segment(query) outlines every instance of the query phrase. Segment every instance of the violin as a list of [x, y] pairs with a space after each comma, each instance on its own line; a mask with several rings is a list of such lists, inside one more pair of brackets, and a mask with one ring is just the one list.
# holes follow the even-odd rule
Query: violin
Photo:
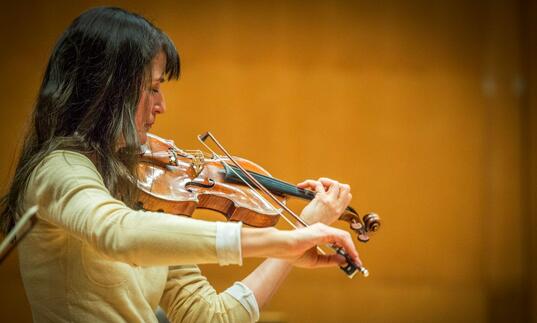
[[[197, 208], [209, 209], [221, 213], [230, 221], [240, 221], [252, 227], [264, 227], [276, 225], [282, 213], [282, 208], [291, 213], [300, 222], [304, 222], [285, 206], [288, 197], [295, 197], [306, 200], [312, 200], [316, 193], [310, 190], [299, 188], [289, 183], [275, 178], [261, 166], [246, 159], [229, 155], [210, 133], [199, 136], [200, 140], [213, 154], [209, 155], [199, 150], [184, 150], [177, 147], [174, 142], [148, 133], [147, 142], [143, 145], [137, 171], [140, 192], [137, 207], [141, 209], [179, 215], [191, 216]], [[338, 219], [350, 223], [350, 229], [356, 233], [359, 242], [369, 242], [369, 233], [377, 231], [380, 227], [380, 217], [374, 213], [368, 213], [362, 218], [350, 205]], [[220, 156], [212, 151], [204, 142], [208, 137], [212, 138], [228, 156]], [[347, 268], [349, 278], [357, 268]], [[268, 201], [272, 198], [280, 208], [276, 208]], [[346, 256], [342, 250], [334, 249], [342, 255]]]

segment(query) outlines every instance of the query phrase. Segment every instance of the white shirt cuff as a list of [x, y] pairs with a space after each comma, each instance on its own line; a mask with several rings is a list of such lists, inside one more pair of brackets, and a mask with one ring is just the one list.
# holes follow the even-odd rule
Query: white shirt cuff
[[223, 266], [225, 265], [234, 264], [242, 265], [241, 240], [241, 234], [242, 222], [216, 222], [216, 251], [219, 264]]
[[259, 308], [254, 294], [252, 290], [250, 290], [247, 286], [240, 282], [235, 282], [232, 286], [228, 288], [225, 292], [229, 294], [240, 302], [243, 306], [248, 312], [253, 323], [259, 321]]

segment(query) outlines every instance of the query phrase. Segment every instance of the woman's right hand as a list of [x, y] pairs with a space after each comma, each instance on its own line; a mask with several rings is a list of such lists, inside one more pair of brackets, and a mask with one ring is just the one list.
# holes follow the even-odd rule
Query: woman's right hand
[[328, 244], [343, 248], [345, 251], [356, 264], [361, 265], [358, 253], [355, 248], [351, 235], [346, 231], [338, 229], [320, 223], [316, 223], [311, 226], [288, 231], [284, 231], [273, 228], [255, 229], [257, 228], [243, 228], [241, 232], [241, 237], [242, 253], [243, 257], [264, 257], [277, 258], [289, 261], [296, 266], [309, 268], [341, 265], [345, 263], [345, 258], [337, 254], [330, 254], [324, 255], [319, 253], [316, 247]]

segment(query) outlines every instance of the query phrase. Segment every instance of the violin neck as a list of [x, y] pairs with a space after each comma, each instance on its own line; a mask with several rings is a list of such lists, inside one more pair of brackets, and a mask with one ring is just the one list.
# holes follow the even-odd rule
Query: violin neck
[[[252, 175], [257, 181], [275, 195], [296, 197], [307, 200], [312, 200], [315, 196], [315, 192], [308, 190], [299, 188], [292, 184], [267, 176], [254, 172], [249, 171], [248, 173]], [[225, 172], [225, 181], [231, 183], [240, 184], [244, 184], [245, 181], [254, 187], [255, 186], [244, 174], [240, 169], [232, 165], [224, 164]]]
[[[284, 196], [291, 196], [307, 200], [311, 200], [315, 197], [316, 193], [310, 190], [299, 188], [294, 185], [281, 180], [254, 172], [248, 171], [257, 181], [275, 195]], [[256, 185], [250, 181], [238, 167], [224, 163], [225, 181], [230, 183], [247, 185], [244, 183], [247, 182], [253, 187]], [[346, 211], [347, 211], [353, 214], [358, 214], [351, 206], [347, 206]]]

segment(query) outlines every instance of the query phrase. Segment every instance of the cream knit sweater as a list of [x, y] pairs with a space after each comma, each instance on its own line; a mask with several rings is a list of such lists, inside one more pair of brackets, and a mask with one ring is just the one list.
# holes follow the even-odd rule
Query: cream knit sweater
[[35, 322], [156, 322], [154, 312], [159, 304], [166, 312], [171, 321], [201, 322], [216, 321], [249, 322], [257, 317], [246, 304], [254, 297], [244, 285], [244, 295], [238, 297], [228, 292], [217, 294], [196, 266], [188, 264], [217, 263], [218, 259], [215, 243], [217, 223], [152, 212], [134, 211], [112, 197], [104, 185], [103, 180], [91, 161], [83, 155], [67, 151], [55, 151], [45, 158], [32, 174], [25, 198], [25, 206], [37, 204], [39, 208], [38, 221], [31, 233], [21, 243], [19, 249], [21, 274]]

